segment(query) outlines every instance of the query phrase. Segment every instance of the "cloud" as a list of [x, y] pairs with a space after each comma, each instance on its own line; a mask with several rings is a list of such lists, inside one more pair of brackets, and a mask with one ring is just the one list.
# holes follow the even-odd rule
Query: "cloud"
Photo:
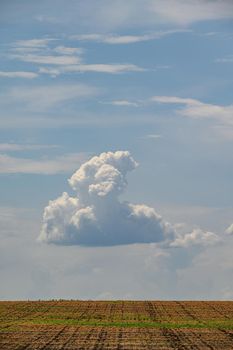
[[189, 30], [182, 30], [176, 29], [178, 30], [173, 30], [161, 31], [153, 33], [142, 35], [122, 35], [100, 34], [89, 34], [73, 35], [69, 38], [73, 40], [86, 41], [96, 42], [114, 45], [124, 44], [128, 44], [146, 41], [155, 40], [159, 39], [166, 36], [182, 32], [186, 32]]
[[93, 72], [100, 73], [115, 74], [131, 72], [141, 72], [146, 71], [146, 69], [133, 64], [80, 64], [76, 65], [67, 65], [63, 67], [59, 67], [59, 69], [47, 68], [40, 68], [39, 72], [42, 73], [48, 74], [55, 77], [55, 76], [66, 73], [76, 73]]
[[[83, 126], [93, 126], [98, 129], [106, 126], [113, 127], [136, 125], [148, 124], [151, 125], [155, 122], [154, 114], [144, 115], [142, 119], [142, 115], [132, 115], [128, 113], [111, 113], [112, 117], [109, 119], [109, 113], [89, 113], [86, 111], [71, 111], [70, 115], [67, 114], [67, 111], [60, 101], [53, 105], [44, 104], [40, 106], [36, 98], [24, 104], [17, 100], [13, 102], [17, 102], [17, 108], [20, 108], [20, 114], [10, 113], [0, 115], [0, 127], [3, 129], [23, 129], [27, 128], [34, 129], [57, 129], [65, 127], [76, 128]], [[5, 95], [5, 101], [2, 97], [1, 102], [10, 105], [11, 91]], [[37, 113], [34, 117], [30, 114], [33, 112]], [[57, 106], [62, 107], [58, 112]], [[39, 106], [41, 111], [39, 113], [38, 110]], [[97, 91], [96, 95], [101, 93]], [[54, 112], [56, 106], [56, 114]], [[84, 98], [88, 99], [88, 96]], [[54, 109], [51, 109], [52, 106]]]
[[107, 31], [115, 29], [142, 27], [151, 28], [157, 28], [159, 24], [164, 24], [168, 26], [176, 25], [182, 27], [190, 25], [197, 22], [203, 21], [227, 19], [233, 18], [233, 4], [231, 0], [215, 0], [211, 1], [207, 0], [191, 0], [187, 1], [181, 0], [139, 0], [129, 1], [121, 0], [117, 1], [111, 0], [102, 0], [98, 1], [98, 4], [94, 4], [90, 1], [86, 0], [85, 5], [77, 5], [76, 13], [82, 12], [81, 24], [87, 25], [98, 29]]
[[61, 23], [63, 22], [57, 19], [57, 18], [53, 16], [41, 15], [36, 15], [35, 18], [37, 21], [42, 22], [52, 23], [53, 24]]
[[[233, 289], [232, 270], [233, 259], [232, 255], [233, 241], [230, 237], [226, 237], [223, 243], [195, 248], [191, 247], [171, 247], [167, 249], [154, 243], [146, 244], [138, 244], [104, 247], [94, 247], [68, 246], [48, 244], [39, 244], [35, 241], [41, 221], [41, 211], [36, 208], [8, 208], [0, 206], [0, 274], [2, 282], [0, 290], [0, 300], [23, 299], [50, 299], [54, 298], [73, 299], [77, 298], [84, 299], [101, 299], [105, 296], [111, 294], [114, 299], [142, 299], [146, 300], [155, 299], [222, 299], [231, 298]], [[232, 208], [228, 208], [228, 217], [225, 216], [226, 207], [218, 211], [210, 207], [209, 219], [223, 224], [231, 218]], [[179, 215], [175, 220], [186, 219], [188, 211], [192, 215], [196, 208], [187, 205], [179, 208]], [[176, 213], [175, 206], [171, 206], [171, 213]], [[194, 216], [194, 222], [198, 221], [198, 216]], [[112, 276], [118, 276], [117, 280]]]
[[82, 54], [84, 50], [83, 48], [71, 47], [62, 46], [58, 46], [54, 48], [54, 51], [61, 54], [65, 55]]
[[143, 138], [152, 139], [158, 139], [162, 138], [162, 135], [158, 134], [149, 134], [147, 135]]
[[[49, 67], [39, 67], [39, 73], [43, 74], [47, 74], [53, 77], [55, 77], [61, 74], [72, 73], [96, 72], [101, 73], [115, 74], [129, 72], [139, 72], [146, 71], [146, 69], [130, 63], [100, 63], [86, 64], [83, 60], [82, 54], [86, 51], [82, 48], [62, 46], [62, 45], [52, 48], [48, 46], [49, 41], [42, 39], [32, 39], [34, 40], [20, 41], [14, 43], [10, 53], [9, 58], [25, 62], [33, 63], [39, 65], [46, 65]], [[25, 45], [27, 46], [20, 46]]]
[[226, 124], [233, 125], [232, 114], [233, 116], [233, 105], [226, 106], [222, 106], [218, 105], [204, 103], [198, 100], [189, 98], [183, 98], [171, 96], [155, 96], [151, 98], [151, 101], [164, 104], [179, 104], [185, 106], [181, 109], [177, 109], [177, 113], [181, 115], [196, 119], [212, 119]]
[[233, 127], [232, 127], [226, 123], [226, 125], [218, 123], [220, 124], [213, 125], [211, 129], [213, 133], [213, 140], [216, 141], [216, 140], [219, 141], [223, 140], [224, 142], [229, 141], [231, 142], [233, 139]]
[[11, 55], [8, 56], [11, 58], [17, 58], [17, 54], [23, 57], [27, 55], [36, 54], [40, 53], [47, 52], [50, 50], [50, 43], [58, 39], [39, 38], [41, 39], [37, 39], [19, 40], [15, 42], [14, 42], [10, 45], [10, 49]]
[[23, 40], [19, 40], [14, 43], [14, 46], [18, 47], [33, 48], [46, 48], [50, 42], [55, 40], [57, 39], [51, 38], [44, 38], [42, 39], [35, 39]]
[[226, 233], [230, 235], [233, 235], [233, 224], [232, 224], [226, 229]]
[[129, 101], [127, 100], [113, 100], [115, 101], [107, 102], [100, 102], [104, 104], [108, 104], [116, 106], [129, 106], [138, 107], [139, 105], [138, 103]]
[[137, 164], [127, 151], [118, 151], [114, 153], [112, 152], [103, 153], [92, 158], [81, 166], [69, 179], [69, 183], [73, 190], [77, 192], [77, 197], [71, 197], [65, 192], [58, 199], [49, 202], [49, 205], [44, 209], [43, 225], [39, 240], [50, 243], [63, 244], [71, 244], [95, 246], [115, 245], [135, 243], [144, 243], [164, 241], [172, 235], [173, 231], [169, 224], [163, 221], [161, 217], [156, 213], [154, 209], [144, 205], [136, 205], [126, 202], [120, 202], [118, 196], [123, 192], [127, 185], [126, 174], [136, 168]]
[[98, 94], [97, 88], [88, 85], [75, 83], [77, 84], [57, 84], [45, 85], [29, 87], [22, 87], [19, 89], [16, 87], [9, 89], [2, 100], [3, 103], [12, 103], [12, 101], [19, 104], [23, 105], [26, 109], [39, 111], [48, 109], [54, 107], [63, 103], [67, 101], [71, 101], [77, 99], [81, 99], [90, 97]]
[[[129, 72], [141, 72], [146, 70], [146, 69], [133, 64], [126, 63], [122, 64], [115, 63], [111, 64], [106, 63], [88, 64], [83, 63], [83, 60], [81, 56], [84, 52], [84, 49], [75, 47], [57, 46], [54, 48], [50, 48], [47, 46], [49, 42], [48, 40], [40, 39], [35, 40], [19, 41], [14, 44], [13, 52], [8, 56], [12, 59], [16, 59], [24, 62], [28, 62], [43, 65], [48, 65], [49, 67], [39, 67], [39, 73], [47, 74], [53, 77], [55, 77], [61, 74], [70, 73], [74, 73], [93, 72], [115, 74]], [[19, 46], [21, 45], [27, 45], [25, 46]], [[56, 68], [52, 67], [56, 65]]]
[[220, 58], [215, 60], [216, 63], [233, 63], [233, 55], [229, 55], [223, 58]]
[[109, 73], [114, 74], [128, 72], [142, 72], [146, 70], [146, 69], [133, 64], [79, 64], [81, 65], [66, 66], [64, 70], [66, 72], [90, 72]]
[[151, 101], [158, 102], [158, 103], [177, 104], [182, 104], [189, 105], [187, 104], [194, 105], [200, 105], [200, 102], [197, 100], [189, 98], [183, 98], [172, 96], [155, 96], [151, 98]]
[[65, 0], [59, 0], [59, 5], [55, 11], [54, 0], [46, 0], [35, 6], [23, 6], [14, 14], [12, 5], [5, 6], [3, 20], [13, 23], [35, 24], [35, 20], [52, 24], [53, 28], [57, 23], [58, 27], [68, 27], [75, 31], [78, 29], [81, 33], [85, 32], [88, 27], [89, 32], [105, 32], [135, 28], [140, 28], [152, 30], [157, 30], [159, 25], [163, 25], [166, 28], [177, 26], [182, 27], [201, 21], [220, 20], [233, 18], [233, 5], [232, 0], [191, 0], [187, 1], [181, 0], [131, 0], [127, 1], [123, 0], [101, 0], [94, 2], [91, 0], [69, 2], [69, 7]]
[[39, 145], [33, 144], [24, 144], [6, 143], [0, 143], [0, 152], [5, 151], [16, 151], [33, 150], [37, 150], [46, 149], [57, 148], [60, 146], [56, 145], [47, 145], [41, 144], [43, 145], [37, 144]]
[[198, 228], [187, 234], [183, 235], [178, 235], [174, 241], [170, 244], [170, 246], [175, 247], [189, 247], [195, 245], [205, 245], [214, 244], [220, 241], [217, 235], [212, 232], [206, 231], [204, 231]]
[[58, 198], [50, 202], [44, 210], [42, 230], [39, 237], [39, 241], [61, 245], [107, 246], [140, 243], [162, 243], [169, 247], [182, 247], [207, 244], [212, 243], [218, 237], [213, 233], [207, 232], [197, 229], [192, 232], [182, 236], [177, 233], [175, 227], [165, 221], [154, 209], [144, 204], [134, 204], [127, 202], [119, 202], [119, 196], [127, 187], [126, 174], [137, 167], [137, 164], [128, 151], [118, 151], [114, 153], [112, 152], [103, 153], [92, 158], [83, 164], [71, 177], [68, 182], [72, 188], [76, 193], [76, 197], [71, 197], [65, 192]]
[[49, 244], [39, 245], [35, 240], [41, 220], [39, 210], [31, 208], [6, 208], [0, 207], [0, 263], [1, 267], [0, 272], [2, 282], [0, 290], [0, 300], [23, 299], [50, 299], [54, 298], [74, 299], [78, 297], [82, 299], [101, 299], [105, 296], [111, 294], [114, 299], [168, 299], [221, 299], [230, 295], [229, 291], [233, 291], [232, 270], [233, 257], [232, 259], [233, 239], [227, 239], [224, 244], [211, 245], [195, 252], [193, 256], [191, 248], [182, 248], [172, 247], [166, 250], [155, 244], [138, 244], [107, 247], [100, 247], [60, 246]]
[[21, 78], [32, 79], [38, 77], [38, 74], [33, 72], [19, 71], [13, 71], [15, 72], [7, 71], [0, 71], [0, 77], [13, 78]]
[[187, 2], [182, 0], [160, 0], [155, 2], [152, 0], [149, 1], [152, 14], [159, 18], [163, 21], [165, 21], [182, 25], [186, 25], [200, 21], [212, 20], [232, 18], [233, 16], [233, 3], [229, 0], [216, 0], [212, 1], [204, 0], [192, 0]]
[[61, 173], [66, 173], [74, 170], [77, 166], [77, 164], [81, 164], [84, 160], [86, 158], [85, 154], [81, 153], [72, 153], [74, 154], [69, 154], [61, 156], [57, 156], [55, 159], [43, 158], [37, 160], [29, 158], [22, 158], [9, 156], [5, 154], [0, 154], [0, 174], [14, 174], [18, 173], [27, 174], [40, 174], [49, 175]]
[[12, 48], [10, 51], [9, 57], [12, 59], [16, 59], [25, 62], [40, 64], [55, 65], [69, 65], [78, 64], [82, 62], [81, 56], [84, 51], [82, 48], [71, 47], [61, 46], [52, 47], [49, 45], [51, 41], [57, 40], [59, 39], [33, 39], [29, 40], [20, 40], [12, 44]]
[[56, 65], [67, 65], [78, 64], [81, 62], [81, 58], [76, 56], [63, 55], [59, 56], [49, 55], [45, 55], [25, 54], [15, 54], [10, 56], [11, 58], [26, 62], [41, 64]]

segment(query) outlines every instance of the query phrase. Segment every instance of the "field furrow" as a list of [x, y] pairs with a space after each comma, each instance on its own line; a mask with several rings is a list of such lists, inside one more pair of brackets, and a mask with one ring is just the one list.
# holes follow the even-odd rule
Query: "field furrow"
[[50, 301], [0, 302], [0, 350], [92, 350], [141, 350], [145, 349], [154, 350], [167, 350], [172, 349], [181, 350], [233, 350], [233, 302], [175, 301], [61, 301]]

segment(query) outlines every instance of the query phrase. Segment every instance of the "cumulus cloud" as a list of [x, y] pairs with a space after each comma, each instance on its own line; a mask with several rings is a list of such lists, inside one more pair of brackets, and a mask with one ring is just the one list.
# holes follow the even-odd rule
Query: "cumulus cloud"
[[58, 199], [49, 202], [49, 205], [44, 209], [43, 225], [39, 240], [51, 243], [64, 244], [74, 244], [96, 246], [115, 245], [135, 243], [144, 243], [164, 241], [173, 235], [173, 230], [170, 224], [166, 223], [153, 209], [143, 204], [139, 205], [135, 205], [127, 202], [120, 202], [118, 196], [123, 192], [127, 185], [126, 174], [136, 168], [137, 164], [128, 151], [118, 151], [114, 153], [112, 152], [103, 153], [92, 158], [81, 166], [69, 179], [69, 183], [72, 188], [78, 194], [74, 197], [70, 197], [65, 191]]
[[205, 245], [214, 244], [219, 241], [219, 239], [217, 235], [212, 232], [202, 230], [198, 228], [196, 229], [195, 229], [191, 232], [183, 235], [179, 235], [178, 234], [174, 241], [170, 245], [170, 246], [175, 247], [189, 247], [195, 245]]
[[166, 221], [152, 208], [144, 204], [134, 204], [127, 202], [120, 202], [119, 196], [127, 186], [127, 181], [126, 177], [127, 173], [135, 169], [137, 164], [128, 151], [116, 151], [115, 153], [111, 152], [103, 153], [92, 158], [83, 164], [71, 177], [68, 181], [73, 190], [76, 192], [76, 196], [72, 197], [65, 192], [58, 198], [50, 202], [44, 211], [42, 229], [39, 237], [39, 241], [64, 245], [106, 246], [139, 243], [156, 243], [161, 242], [167, 246], [186, 247], [186, 246], [212, 242], [217, 237], [212, 233], [199, 230], [194, 231], [190, 234], [181, 236], [177, 235], [175, 227]]

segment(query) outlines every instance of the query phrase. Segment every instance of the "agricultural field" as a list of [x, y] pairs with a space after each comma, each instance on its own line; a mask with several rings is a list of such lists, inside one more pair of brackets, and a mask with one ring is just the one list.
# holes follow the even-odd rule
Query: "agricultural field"
[[180, 350], [191, 349], [233, 349], [233, 302], [194, 301], [90, 301], [38, 301], [0, 302], [0, 350], [73, 350], [90, 349], [94, 350], [101, 349], [131, 350], [135, 349], [159, 349], [163, 350], [174, 349]]

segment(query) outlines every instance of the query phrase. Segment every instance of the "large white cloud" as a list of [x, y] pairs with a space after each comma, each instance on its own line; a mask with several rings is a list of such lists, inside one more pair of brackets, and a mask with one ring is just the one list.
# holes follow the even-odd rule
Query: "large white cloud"
[[156, 213], [154, 209], [143, 204], [139, 205], [135, 205], [127, 202], [120, 202], [118, 196], [123, 192], [127, 185], [126, 175], [130, 171], [136, 168], [137, 164], [128, 151], [118, 151], [114, 153], [112, 152], [103, 153], [90, 159], [81, 166], [72, 176], [69, 180], [69, 183], [73, 189], [77, 193], [77, 197], [71, 197], [65, 192], [58, 199], [49, 202], [49, 205], [44, 209], [43, 225], [39, 240], [58, 244], [76, 244], [94, 246], [115, 245], [135, 243], [144, 243], [165, 241], [169, 239], [174, 235], [174, 231], [171, 225], [167, 223]]
[[76, 197], [71, 197], [65, 192], [58, 198], [50, 202], [44, 211], [42, 230], [39, 237], [39, 241], [58, 244], [67, 245], [106, 246], [137, 243], [153, 243], [161, 242], [167, 246], [183, 247], [187, 247], [191, 245], [206, 245], [217, 241], [217, 236], [211, 232], [205, 232], [199, 229], [190, 233], [182, 234], [176, 232], [176, 227], [165, 221], [162, 218], [154, 209], [144, 204], [135, 204], [119, 201], [119, 196], [125, 189], [127, 185], [126, 174], [137, 167], [137, 164], [128, 151], [118, 151], [114, 153], [112, 152], [103, 153], [90, 159], [82, 165], [71, 177], [68, 181], [71, 187], [76, 193]]

